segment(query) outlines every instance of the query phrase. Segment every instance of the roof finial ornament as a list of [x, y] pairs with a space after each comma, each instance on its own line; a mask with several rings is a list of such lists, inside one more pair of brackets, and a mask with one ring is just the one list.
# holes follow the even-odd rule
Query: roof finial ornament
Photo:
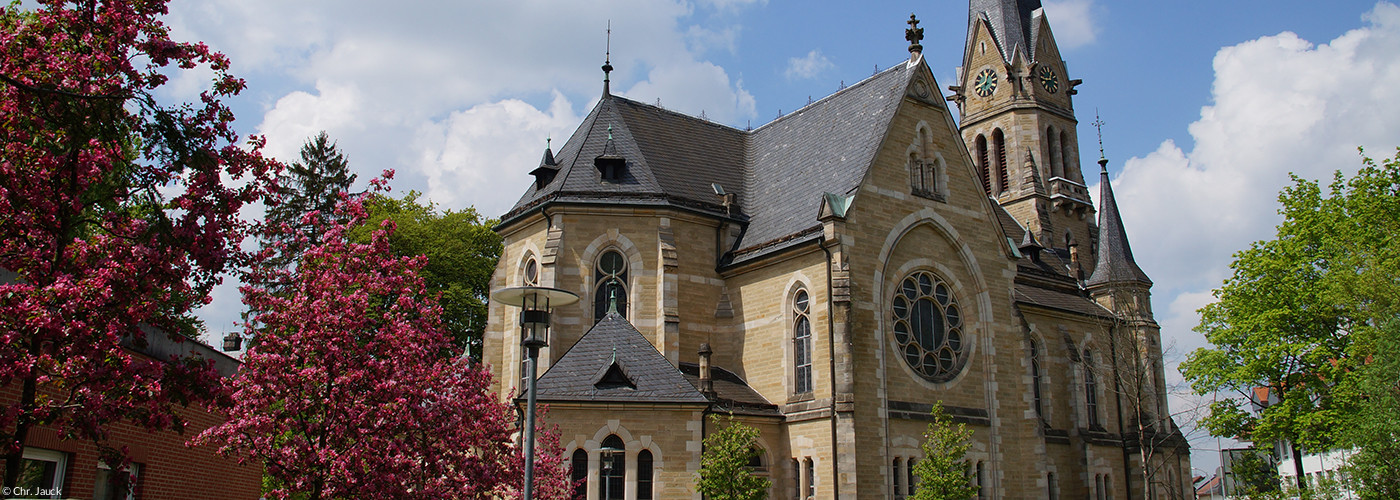
[[612, 125], [609, 125], [607, 131], [607, 138], [608, 142], [613, 140], [612, 131], [613, 128]]
[[617, 293], [619, 286], [619, 281], [615, 278], [609, 283], [608, 292], [609, 299], [607, 312], [612, 313], [618, 313], [617, 304]]
[[1100, 153], [1100, 158], [1099, 162], [1102, 172], [1106, 172], [1107, 161], [1104, 152], [1102, 133], [1102, 127], [1106, 124], [1102, 121], [1096, 108], [1095, 118], [1096, 118], [1092, 125], [1094, 125], [1097, 131]]
[[601, 69], [604, 71], [605, 75], [603, 92], [605, 96], [610, 94], [610, 73], [613, 69], [613, 67], [610, 63], [610, 36], [611, 32], [609, 19], [607, 27], [607, 35], [605, 53], [605, 62]]
[[906, 40], [910, 42], [908, 49], [911, 54], [921, 54], [923, 46], [920, 43], [924, 37], [923, 33], [924, 29], [918, 27], [918, 21], [915, 14], [911, 13], [908, 23], [911, 27], [906, 30]]

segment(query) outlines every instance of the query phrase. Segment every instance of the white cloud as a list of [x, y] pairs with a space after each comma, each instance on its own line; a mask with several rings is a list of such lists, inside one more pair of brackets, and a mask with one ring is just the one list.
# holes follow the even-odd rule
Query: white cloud
[[266, 113], [262, 123], [258, 128], [258, 133], [266, 136], [268, 141], [263, 153], [289, 164], [299, 159], [300, 148], [304, 142], [321, 131], [327, 131], [332, 138], [341, 137], [352, 131], [363, 128], [362, 95], [353, 84], [340, 84], [327, 81], [319, 81], [316, 86], [317, 95], [302, 91], [295, 91], [279, 99], [271, 110]]
[[1097, 30], [1092, 13], [1094, 6], [1093, 0], [1048, 0], [1042, 5], [1045, 11], [1057, 44], [1062, 49], [1072, 49], [1093, 43], [1096, 39]]
[[508, 210], [530, 183], [528, 172], [537, 166], [544, 150], [546, 137], [556, 139], [555, 148], [561, 145], [581, 119], [572, 110], [572, 104], [561, 94], [556, 92], [547, 113], [519, 100], [510, 100], [480, 105], [453, 113], [444, 120], [424, 125], [417, 133], [413, 147], [419, 154], [415, 167], [427, 176], [427, 195], [430, 200], [449, 207], [458, 207], [473, 203], [487, 216], [498, 215]]
[[755, 115], [755, 100], [742, 86], [742, 82], [737, 82], [731, 88], [729, 77], [723, 68], [708, 62], [694, 62], [684, 65], [676, 64], [655, 68], [644, 81], [638, 83], [621, 94], [640, 102], [653, 103], [660, 98], [664, 107], [697, 116], [703, 112], [711, 120], [724, 123], [733, 123]]
[[803, 57], [794, 57], [789, 59], [787, 67], [784, 74], [788, 79], [809, 79], [814, 78], [826, 70], [834, 68], [834, 64], [818, 50], [814, 49]]
[[1289, 182], [1289, 172], [1326, 183], [1335, 169], [1353, 173], [1359, 165], [1356, 147], [1365, 146], [1372, 155], [1390, 156], [1400, 137], [1400, 58], [1400, 7], [1381, 2], [1365, 17], [1366, 25], [1317, 47], [1287, 32], [1220, 49], [1214, 60], [1213, 102], [1188, 129], [1195, 144], [1188, 152], [1169, 140], [1146, 157], [1129, 159], [1113, 185], [1139, 263], [1156, 281], [1157, 302], [1170, 305], [1158, 314], [1165, 337], [1185, 350], [1204, 345], [1204, 338], [1189, 330], [1200, 320], [1194, 311], [1212, 300], [1209, 292], [1228, 276], [1233, 253], [1255, 241], [1272, 237], [1278, 220], [1276, 193]]

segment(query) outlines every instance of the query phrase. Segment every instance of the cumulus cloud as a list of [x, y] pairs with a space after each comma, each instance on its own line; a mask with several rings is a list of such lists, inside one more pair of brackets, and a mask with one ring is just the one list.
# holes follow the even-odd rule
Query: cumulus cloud
[[803, 57], [794, 57], [789, 59], [784, 75], [789, 79], [808, 79], [815, 78], [824, 71], [829, 69], [834, 68], [834, 64], [818, 50], [814, 49]]
[[742, 82], [736, 82], [732, 87], [726, 83], [731, 79], [723, 68], [709, 62], [694, 62], [687, 65], [673, 65], [654, 69], [644, 81], [638, 83], [621, 94], [642, 102], [652, 103], [660, 98], [664, 107], [693, 115], [700, 115], [703, 111], [710, 120], [731, 124], [755, 114], [755, 101], [752, 95], [742, 88]]
[[1072, 49], [1093, 43], [1096, 39], [1097, 29], [1092, 14], [1094, 6], [1093, 0], [1047, 0], [1043, 5], [1057, 44], [1062, 49]]
[[1164, 336], [1184, 351], [1206, 344], [1203, 338], [1190, 330], [1199, 320], [1195, 311], [1212, 300], [1210, 292], [1228, 276], [1232, 254], [1254, 241], [1272, 237], [1278, 221], [1276, 193], [1290, 182], [1289, 173], [1326, 182], [1334, 171], [1354, 172], [1359, 165], [1358, 145], [1379, 157], [1394, 154], [1400, 122], [1400, 58], [1400, 7], [1382, 2], [1363, 18], [1366, 25], [1318, 46], [1287, 32], [1220, 49], [1215, 58], [1212, 102], [1188, 129], [1195, 144], [1187, 150], [1169, 140], [1145, 157], [1128, 159], [1113, 185], [1138, 261], [1155, 280], [1156, 303], [1168, 306], [1157, 310]]
[[559, 140], [553, 145], [557, 148], [582, 118], [572, 111], [572, 104], [561, 94], [556, 91], [547, 112], [539, 110], [523, 101], [509, 100], [484, 104], [453, 113], [444, 120], [426, 124], [418, 130], [413, 148], [420, 153], [415, 166], [428, 177], [426, 194], [430, 200], [451, 207], [473, 203], [489, 215], [498, 215], [510, 207], [530, 183], [528, 171], [537, 166], [548, 138]]

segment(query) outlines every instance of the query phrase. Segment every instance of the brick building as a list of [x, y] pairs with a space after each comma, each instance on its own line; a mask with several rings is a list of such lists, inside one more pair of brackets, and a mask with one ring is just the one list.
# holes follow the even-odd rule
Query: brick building
[[[922, 56], [921, 32], [911, 18], [909, 59], [754, 130], [738, 130], [610, 94], [605, 72], [603, 97], [558, 152], [547, 149], [526, 192], [496, 228], [506, 241], [492, 288], [535, 285], [564, 288], [581, 296], [579, 304], [555, 309], [549, 346], [541, 351], [539, 394], [591, 499], [699, 498], [693, 487], [708, 413], [730, 413], [761, 431], [762, 460], [754, 466], [773, 480], [772, 498], [901, 498], [913, 491], [911, 472], [932, 403], [939, 402], [974, 431], [969, 480], [983, 486], [979, 498], [1178, 498], [1191, 493], [1188, 450], [1166, 409], [1159, 334], [1150, 306], [1151, 282], [1134, 260], [1101, 159], [1098, 210], [1090, 201], [1080, 166], [1072, 81], [1037, 0], [971, 0], [963, 67], [946, 100]], [[492, 303], [484, 353], [504, 394], [520, 386], [524, 371], [515, 308]]]
[[[213, 446], [188, 447], [187, 441], [207, 428], [223, 422], [223, 417], [196, 406], [179, 409], [186, 424], [183, 432], [165, 431], [153, 432], [125, 422], [112, 425], [108, 446], [127, 448], [133, 465], [127, 472], [134, 490], [122, 492], [115, 488], [109, 479], [113, 471], [99, 460], [97, 448], [93, 443], [79, 440], [63, 440], [55, 429], [48, 427], [31, 428], [24, 451], [25, 462], [18, 490], [0, 495], [4, 498], [49, 498], [111, 500], [126, 499], [173, 499], [256, 500], [261, 494], [262, 468], [257, 465], [240, 465], [234, 460], [217, 455]], [[225, 377], [232, 375], [238, 369], [239, 361], [200, 343], [191, 341], [173, 342], [167, 336], [149, 332], [147, 345], [132, 353], [163, 360], [172, 355], [187, 356], [191, 354], [214, 360], [216, 369]], [[0, 390], [0, 401], [12, 402], [19, 398], [18, 383]]]

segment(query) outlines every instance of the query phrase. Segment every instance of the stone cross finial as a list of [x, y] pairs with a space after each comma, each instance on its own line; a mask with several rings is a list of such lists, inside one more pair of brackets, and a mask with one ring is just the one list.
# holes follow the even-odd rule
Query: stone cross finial
[[910, 19], [906, 22], [911, 26], [906, 31], [906, 40], [910, 42], [909, 51], [916, 54], [922, 51], [921, 41], [924, 37], [923, 33], [925, 29], [917, 27], [919, 22], [914, 14], [911, 14]]

